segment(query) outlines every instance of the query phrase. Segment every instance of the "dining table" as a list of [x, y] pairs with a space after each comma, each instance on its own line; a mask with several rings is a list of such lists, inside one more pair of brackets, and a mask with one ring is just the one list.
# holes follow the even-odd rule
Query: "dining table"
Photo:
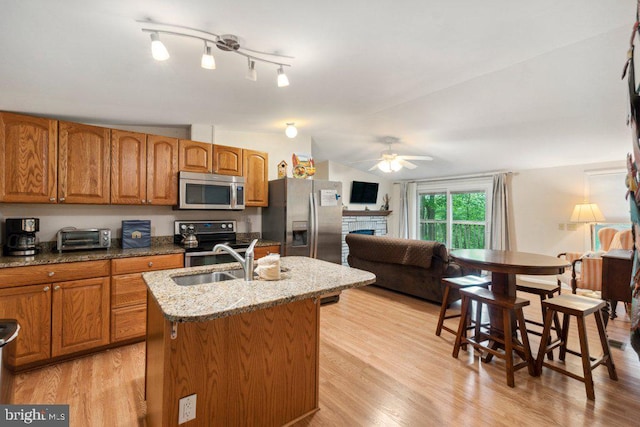
[[[516, 297], [516, 275], [552, 275], [561, 274], [571, 264], [564, 259], [547, 255], [523, 252], [486, 249], [459, 249], [450, 252], [450, 256], [454, 261], [462, 266], [491, 272], [491, 288], [492, 292], [512, 297]], [[489, 322], [492, 330], [492, 334], [503, 335], [504, 328], [502, 324], [502, 316], [490, 308], [489, 313]], [[500, 343], [494, 341], [489, 344], [494, 349], [502, 347]], [[490, 353], [483, 358], [486, 362], [491, 360]], [[516, 331], [515, 327], [511, 330]]]

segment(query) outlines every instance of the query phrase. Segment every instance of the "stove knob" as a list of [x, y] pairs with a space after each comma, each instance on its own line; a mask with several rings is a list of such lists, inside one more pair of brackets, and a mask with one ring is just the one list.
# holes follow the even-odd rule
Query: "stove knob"
[[230, 223], [228, 224], [228, 228], [232, 230], [233, 229], [233, 225], [234, 224]]
[[184, 231], [187, 228], [185, 224], [181, 224], [180, 227], [180, 229]]
[[221, 224], [221, 228], [224, 229], [228, 226], [225, 224]]

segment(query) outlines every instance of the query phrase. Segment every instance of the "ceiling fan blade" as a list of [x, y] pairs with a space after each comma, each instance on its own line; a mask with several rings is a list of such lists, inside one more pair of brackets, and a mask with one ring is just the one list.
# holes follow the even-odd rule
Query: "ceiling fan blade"
[[378, 168], [379, 162], [377, 163], [368, 170], [371, 171], [372, 171]]
[[374, 159], [367, 159], [352, 161], [348, 163], [352, 164], [366, 162], [370, 162], [375, 161], [377, 162], [381, 160], [380, 158], [376, 158]]
[[405, 167], [408, 169], [413, 169], [417, 168], [417, 165], [414, 164], [405, 160], [402, 158], [397, 158], [396, 160], [404, 167]]
[[429, 156], [408, 156], [402, 155], [397, 157], [404, 159], [405, 160], [423, 160], [428, 161], [433, 160], [433, 158]]

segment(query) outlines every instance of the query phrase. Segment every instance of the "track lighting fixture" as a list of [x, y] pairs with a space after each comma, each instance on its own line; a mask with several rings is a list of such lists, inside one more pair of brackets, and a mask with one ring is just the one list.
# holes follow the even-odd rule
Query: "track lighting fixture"
[[211, 46], [214, 45], [224, 51], [238, 54], [248, 58], [248, 67], [246, 78], [252, 81], [258, 80], [254, 62], [258, 61], [277, 66], [277, 87], [284, 87], [289, 85], [288, 78], [284, 71], [284, 67], [290, 67], [290, 64], [282, 62], [282, 58], [293, 59], [293, 57], [280, 54], [257, 51], [242, 46], [237, 36], [229, 34], [220, 35], [190, 27], [147, 21], [136, 21], [143, 24], [153, 26], [154, 28], [142, 28], [142, 32], [149, 32], [152, 42], [152, 52], [153, 58], [160, 61], [169, 59], [169, 53], [159, 37], [160, 34], [184, 37], [200, 40], [204, 42], [204, 52], [201, 59], [201, 68], [212, 69], [216, 68], [215, 60], [211, 51]]
[[257, 81], [257, 73], [255, 69], [255, 61], [254, 61], [249, 58], [248, 59], [248, 70], [246, 76], [247, 79], [253, 81]]
[[282, 66], [280, 66], [277, 71], [277, 83], [278, 87], [285, 87], [289, 85], [289, 81], [287, 76], [284, 72], [284, 70]]
[[152, 42], [151, 48], [152, 50], [152, 54], [153, 58], [159, 61], [163, 61], [169, 59], [170, 56], [166, 48], [159, 38], [159, 34], [156, 32], [151, 32], [150, 35]]
[[298, 131], [296, 127], [295, 128], [295, 123], [287, 123], [287, 128], [286, 126], [285, 132], [286, 136], [290, 138], [295, 138], [297, 135]]
[[212, 54], [211, 51], [211, 47], [207, 45], [206, 41], [205, 44], [204, 52], [201, 59], [201, 67], [206, 69], [210, 69], [212, 70], [216, 68], [215, 59]]

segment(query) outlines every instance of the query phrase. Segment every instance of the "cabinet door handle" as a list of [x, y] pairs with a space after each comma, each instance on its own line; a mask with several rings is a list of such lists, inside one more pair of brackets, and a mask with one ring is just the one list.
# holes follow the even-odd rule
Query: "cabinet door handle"
[[148, 264], [149, 267], [153, 267], [153, 262], [149, 261]]
[[46, 292], [50, 290], [50, 287], [49, 286], [45, 286], [43, 289], [44, 292]]
[[143, 199], [141, 199], [141, 204], [145, 204], [147, 202]]
[[56, 200], [56, 199], [52, 197], [53, 198], [48, 199], [51, 201], [49, 202], [55, 202]]
[[59, 200], [60, 202], [64, 202], [65, 201], [65, 197], [61, 197]]
[[54, 287], [54, 291], [56, 291], [60, 289], [60, 287], [61, 286], [57, 285]]
[[148, 201], [147, 199], [147, 204], [151, 204], [152, 202], [152, 201], [150, 198]]
[[49, 277], [53, 277], [55, 274], [56, 273], [52, 271], [51, 270], [48, 274]]

